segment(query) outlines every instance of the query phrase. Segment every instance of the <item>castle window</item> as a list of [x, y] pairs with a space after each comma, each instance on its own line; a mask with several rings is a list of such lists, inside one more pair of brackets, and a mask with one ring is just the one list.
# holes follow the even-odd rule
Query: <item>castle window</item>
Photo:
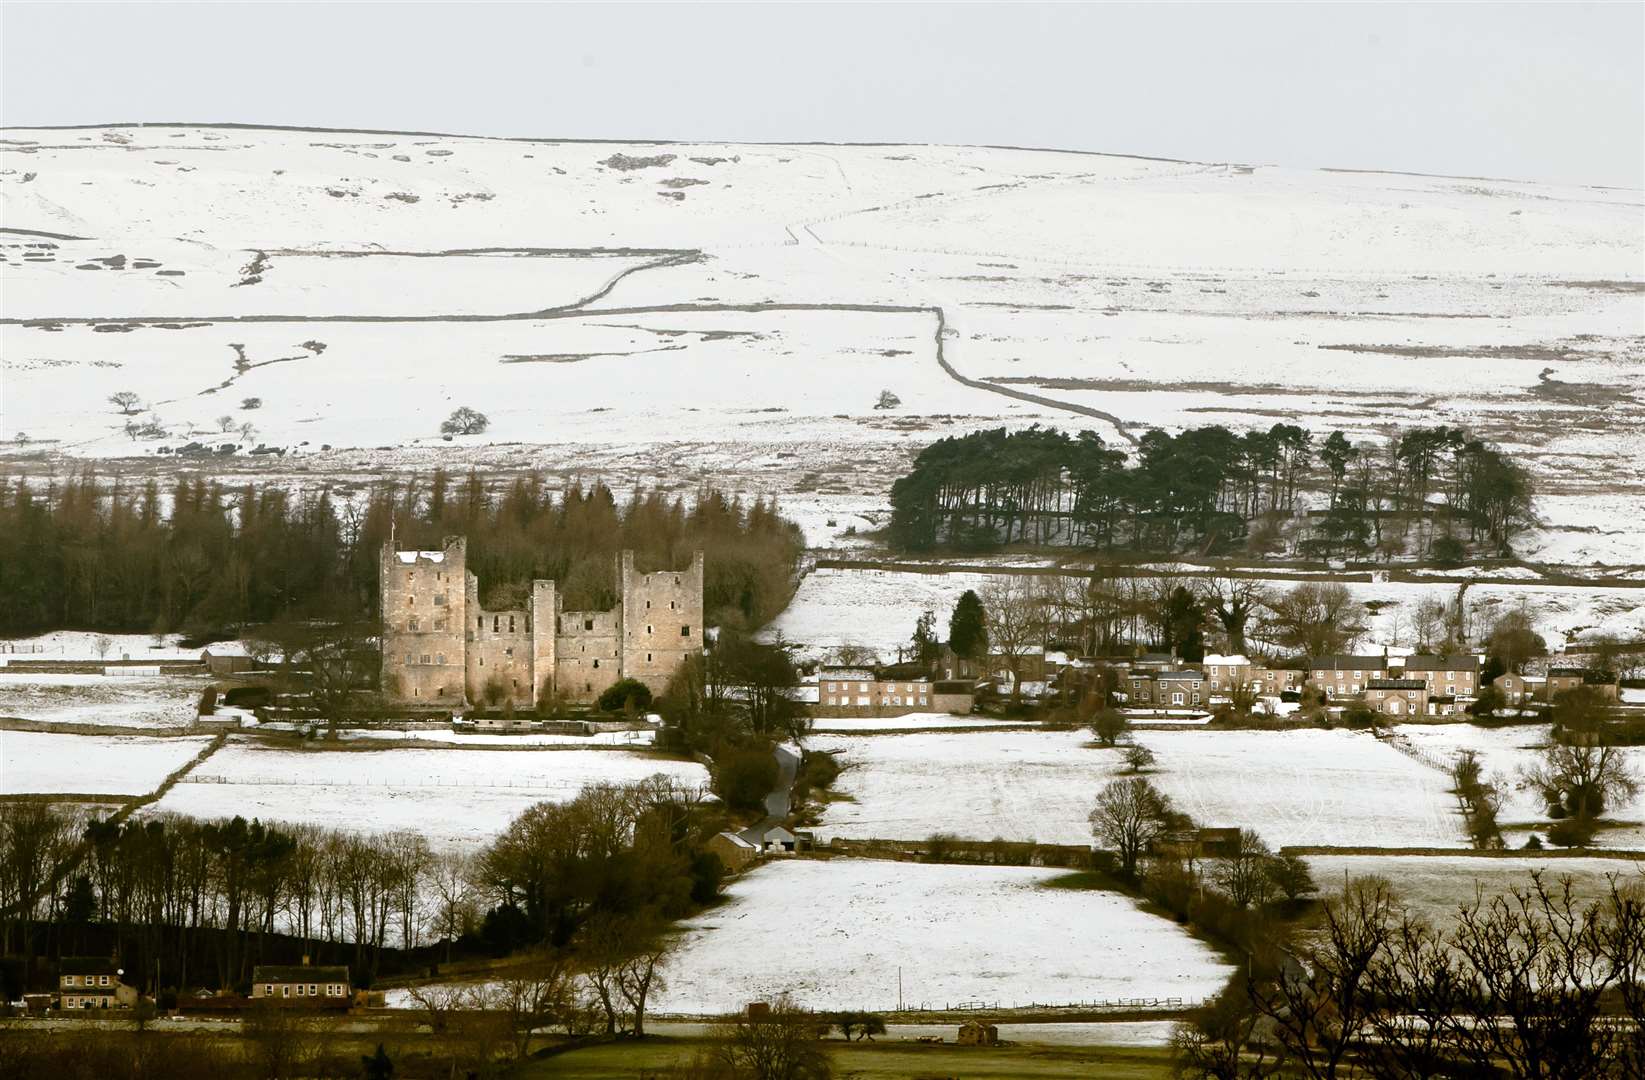
[[531, 633], [532, 629], [532, 622], [531, 617], [527, 614], [524, 621], [524, 628], [526, 633]]
[[597, 669], [599, 666], [599, 660], [596, 658], [593, 662], [593, 667]]
[[555, 620], [555, 631], [557, 634], [562, 632], [562, 621], [560, 617], [556, 615]]
[[416, 596], [412, 595], [408, 597], [408, 606], [415, 606], [415, 597]]
[[477, 630], [483, 630], [483, 615], [477, 617]]
[[509, 618], [509, 633], [515, 633], [515, 617], [511, 615]]
[[512, 657], [514, 653], [513, 647], [509, 647], [505, 649], [505, 656]]
[[682, 625], [681, 630], [681, 637], [690, 637], [690, 627], [688, 623], [687, 625]]
[[421, 662], [423, 665], [427, 665], [431, 663], [431, 658], [430, 654], [422, 654], [421, 658]]
[[437, 654], [436, 658], [436, 662], [440, 665], [445, 665], [446, 659], [445, 654]]
[[648, 624], [646, 628], [646, 632], [648, 635], [653, 633], [653, 627]]
[[437, 606], [443, 606], [447, 604], [447, 598], [445, 594], [436, 594], [433, 599], [433, 603]]
[[591, 683], [585, 681], [585, 692], [591, 692], [592, 688]]
[[652, 654], [647, 652], [646, 657], [647, 662], [652, 662]]
[[671, 610], [674, 610], [676, 607], [676, 602], [671, 600], [669, 605]]
[[414, 663], [414, 659], [412, 654], [406, 654], [405, 661], [406, 665], [410, 665]]
[[415, 617], [409, 618], [408, 629], [411, 631], [418, 631], [419, 627], [419, 620]]
[[594, 619], [585, 619], [584, 626], [585, 631], [592, 631], [594, 628]]
[[493, 632], [495, 633], [500, 631], [500, 623], [501, 621], [500, 616], [494, 616], [493, 625]]
[[650, 609], [652, 605], [650, 600], [646, 600], [646, 609]]
[[674, 579], [674, 585], [677, 586], [680, 584], [680, 580], [677, 575]]

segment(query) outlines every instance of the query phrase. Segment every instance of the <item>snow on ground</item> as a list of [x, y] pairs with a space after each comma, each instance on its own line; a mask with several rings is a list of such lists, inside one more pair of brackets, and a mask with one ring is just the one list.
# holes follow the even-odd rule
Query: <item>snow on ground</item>
[[451, 748], [281, 750], [237, 739], [166, 794], [155, 808], [205, 818], [241, 816], [375, 832], [415, 829], [439, 846], [474, 846], [490, 840], [531, 804], [571, 800], [586, 784], [632, 782], [660, 773], [690, 784], [706, 784], [707, 772], [701, 765], [620, 750], [490, 750]]
[[1135, 738], [1159, 757], [1154, 782], [1200, 825], [1254, 828], [1273, 847], [1296, 845], [1455, 847], [1465, 843], [1447, 778], [1364, 733], [1306, 729], [1290, 731], [1137, 732]]
[[883, 659], [894, 659], [897, 645], [907, 645], [921, 611], [932, 610], [940, 626], [945, 627], [956, 602], [965, 591], [985, 589], [990, 575], [963, 573], [927, 573], [823, 568], [806, 575], [788, 607], [760, 633], [766, 641], [778, 637], [801, 646], [800, 656], [822, 658], [839, 645], [851, 644], [877, 651]]
[[[1144, 731], [1135, 733], [1136, 741], [1154, 751], [1159, 761], [1147, 777], [1200, 825], [1255, 828], [1270, 845], [1462, 846], [1464, 842], [1447, 778], [1365, 734], [1336, 731]], [[1119, 751], [1094, 747], [1085, 732], [970, 732], [812, 738], [812, 748], [838, 751], [845, 769], [833, 789], [850, 799], [829, 803], [817, 828], [819, 837], [921, 840], [941, 831], [969, 838], [1091, 845], [1088, 815], [1101, 788], [1125, 770]]]
[[809, 741], [810, 748], [838, 752], [843, 771], [832, 790], [851, 798], [829, 803], [816, 830], [820, 841], [832, 837], [922, 840], [940, 831], [983, 841], [999, 837], [1009, 840], [1067, 844], [1091, 844], [1091, 833], [1086, 819], [1099, 789], [1122, 768], [1117, 751], [1094, 748], [1087, 732], [965, 731], [949, 733], [866, 736], [814, 736]]
[[821, 717], [813, 720], [811, 730], [815, 734], [894, 731], [916, 729], [945, 729], [990, 728], [1014, 724], [1020, 727], [1023, 723], [983, 716], [960, 716], [944, 713], [913, 713], [905, 715], [882, 717]]
[[[198, 661], [205, 649], [217, 646], [185, 647], [181, 644], [181, 635], [107, 634], [91, 631], [62, 630], [30, 637], [0, 640], [0, 667], [12, 660], [108, 661], [177, 660]], [[223, 643], [238, 648], [238, 643]]]
[[[851, 545], [883, 521], [887, 483], [919, 447], [939, 436], [998, 425], [1112, 426], [1054, 405], [1028, 404], [956, 382], [936, 367], [929, 311], [775, 310], [768, 305], [943, 305], [946, 358], [960, 373], [1115, 413], [1133, 428], [1225, 422], [1237, 430], [1287, 419], [1364, 434], [1389, 423], [1463, 423], [1520, 451], [1543, 484], [1545, 528], [1526, 541], [1535, 557], [1568, 562], [1639, 562], [1641, 527], [1645, 315], [1636, 296], [1645, 244], [1639, 192], [968, 147], [548, 144], [467, 138], [148, 126], [74, 131], [8, 129], [7, 142], [28, 160], [27, 182], [0, 176], [5, 219], [23, 234], [0, 239], [0, 267], [12, 322], [0, 328], [8, 389], [0, 442], [94, 458], [139, 454], [164, 465], [154, 442], [131, 442], [105, 399], [116, 387], [137, 393], [168, 439], [279, 445], [310, 458], [324, 445], [369, 447], [370, 468], [404, 469], [408, 447], [476, 452], [492, 465], [532, 464], [689, 490], [705, 479], [744, 493], [792, 492], [814, 543]], [[493, 418], [487, 435], [438, 443], [437, 422], [457, 402]], [[238, 315], [332, 315], [338, 321], [274, 323], [214, 321]], [[217, 416], [256, 427], [248, 439], [222, 435]], [[551, 442], [533, 402], [557, 402]], [[412, 310], [426, 322], [347, 322]], [[880, 388], [902, 398], [898, 410], [873, 410]], [[561, 309], [611, 286], [587, 311]], [[312, 476], [356, 462], [315, 460]]]
[[386, 729], [353, 729], [341, 732], [340, 737], [345, 741], [448, 744], [453, 746], [517, 748], [551, 746], [575, 747], [580, 746], [648, 746], [655, 741], [656, 730], [644, 729], [598, 732], [588, 735], [575, 735], [527, 732], [515, 734], [458, 731], [447, 729], [419, 729], [402, 731]]
[[1057, 872], [1037, 868], [930, 865], [851, 859], [825, 861], [778, 861], [761, 866], [731, 883], [728, 902], [685, 923], [686, 935], [656, 1006], [661, 1013], [714, 1014], [739, 1011], [746, 1003], [786, 991], [808, 1008], [889, 1010], [897, 1004], [899, 967], [905, 1003], [938, 1007], [971, 1000], [1010, 1005], [1140, 998], [1202, 999], [1218, 991], [1231, 970], [1209, 949], [1168, 920], [1142, 912], [1130, 899], [1115, 893], [1041, 888]]
[[0, 667], [0, 716], [55, 723], [94, 724], [165, 728], [190, 726], [197, 714], [199, 698], [209, 680], [195, 676], [153, 676], [59, 673], [9, 672]]
[[196, 755], [211, 741], [205, 737], [100, 736], [0, 730], [0, 794], [83, 794], [138, 795], [154, 791], [167, 776]]
[[1621, 884], [1645, 882], [1645, 862], [1606, 858], [1553, 858], [1501, 856], [1307, 856], [1312, 875], [1325, 893], [1339, 890], [1346, 879], [1374, 875], [1389, 878], [1406, 906], [1441, 927], [1453, 926], [1459, 906], [1471, 905], [1480, 893], [1487, 899], [1504, 894], [1511, 887], [1530, 887], [1532, 871], [1540, 871], [1550, 885], [1567, 876], [1572, 877], [1578, 898], [1586, 903], [1606, 894], [1613, 874]]

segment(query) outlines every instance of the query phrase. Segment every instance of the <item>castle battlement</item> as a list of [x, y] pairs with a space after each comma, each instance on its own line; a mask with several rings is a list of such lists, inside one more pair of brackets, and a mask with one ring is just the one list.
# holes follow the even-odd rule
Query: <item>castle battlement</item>
[[703, 553], [698, 551], [687, 569], [636, 573], [633, 551], [622, 551], [613, 562], [619, 603], [606, 611], [566, 611], [555, 581], [534, 580], [524, 608], [488, 611], [479, 601], [479, 578], [467, 569], [465, 537], [447, 537], [438, 551], [400, 550], [385, 543], [380, 563], [383, 692], [392, 700], [406, 704], [453, 707], [478, 704], [531, 708], [556, 697], [573, 702], [590, 702], [622, 678], [638, 679], [659, 695], [682, 662], [703, 649]]

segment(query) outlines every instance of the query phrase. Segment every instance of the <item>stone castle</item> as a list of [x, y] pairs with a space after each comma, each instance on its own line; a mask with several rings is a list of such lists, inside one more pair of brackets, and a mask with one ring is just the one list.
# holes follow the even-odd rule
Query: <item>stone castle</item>
[[409, 705], [456, 707], [480, 703], [530, 708], [552, 700], [589, 703], [622, 678], [638, 679], [659, 694], [685, 658], [703, 651], [703, 553], [697, 551], [688, 570], [636, 574], [632, 550], [616, 557], [617, 606], [606, 611], [565, 611], [554, 581], [533, 580], [526, 608], [491, 612], [480, 605], [478, 578], [466, 567], [466, 538], [449, 537], [438, 551], [402, 551], [389, 542], [382, 549], [380, 571], [382, 611], [382, 688], [390, 700]]

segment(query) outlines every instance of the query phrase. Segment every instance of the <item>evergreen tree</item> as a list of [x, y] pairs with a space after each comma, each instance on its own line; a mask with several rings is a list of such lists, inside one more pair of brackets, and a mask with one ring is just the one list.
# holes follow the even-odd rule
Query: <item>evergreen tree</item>
[[966, 590], [956, 603], [949, 622], [949, 646], [957, 656], [975, 660], [983, 658], [987, 652], [988, 642], [984, 609], [980, 597], [972, 590]]

